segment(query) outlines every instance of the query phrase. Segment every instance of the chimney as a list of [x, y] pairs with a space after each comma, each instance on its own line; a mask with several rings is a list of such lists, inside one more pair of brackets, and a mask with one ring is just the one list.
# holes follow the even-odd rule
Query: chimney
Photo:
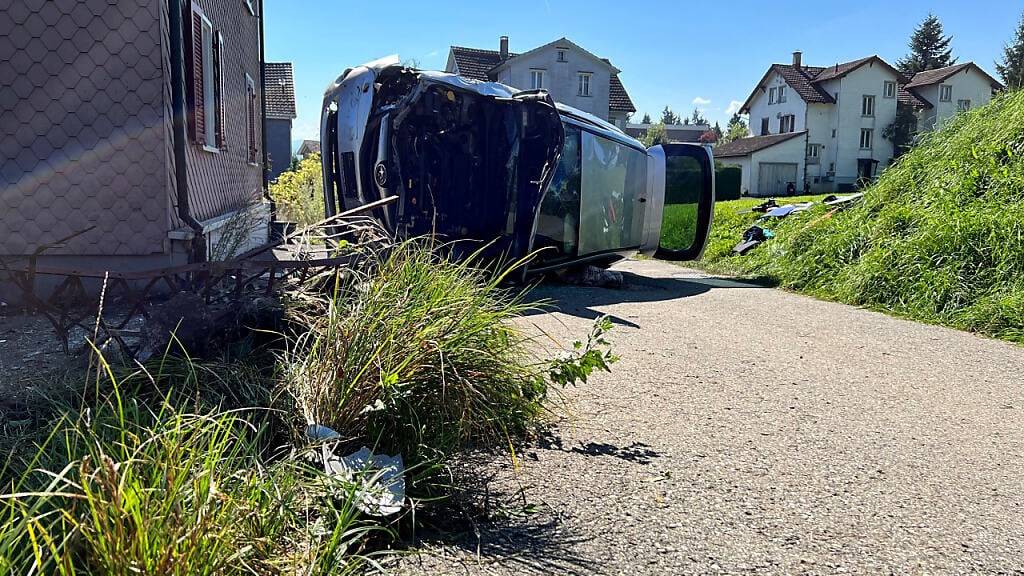
[[793, 66], [799, 69], [802, 67], [802, 51], [794, 51], [793, 54]]
[[509, 36], [500, 36], [500, 57], [502, 61], [508, 60], [509, 55]]

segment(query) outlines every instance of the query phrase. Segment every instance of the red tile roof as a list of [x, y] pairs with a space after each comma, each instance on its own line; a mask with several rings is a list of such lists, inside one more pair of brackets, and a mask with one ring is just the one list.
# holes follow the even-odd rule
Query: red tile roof
[[942, 82], [960, 72], [968, 68], [973, 67], [990, 80], [991, 84], [994, 89], [1004, 89], [1005, 87], [973, 62], [969, 62], [942, 68], [921, 72], [915, 75], [905, 86], [911, 88], [932, 85]]

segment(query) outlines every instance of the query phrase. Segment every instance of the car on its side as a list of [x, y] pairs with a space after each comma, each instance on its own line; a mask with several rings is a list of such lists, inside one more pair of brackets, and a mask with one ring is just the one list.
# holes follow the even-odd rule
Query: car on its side
[[373, 212], [379, 221], [399, 238], [433, 234], [450, 240], [476, 240], [492, 252], [515, 260], [535, 253], [528, 270], [537, 272], [588, 263], [606, 264], [638, 252], [671, 260], [699, 259], [710, 231], [714, 201], [714, 162], [710, 148], [692, 144], [666, 144], [647, 148], [612, 125], [584, 112], [554, 102], [545, 91], [522, 91], [498, 83], [473, 81], [451, 74], [410, 69], [390, 57], [347, 70], [326, 91], [320, 125], [326, 217], [395, 195], [398, 200]]

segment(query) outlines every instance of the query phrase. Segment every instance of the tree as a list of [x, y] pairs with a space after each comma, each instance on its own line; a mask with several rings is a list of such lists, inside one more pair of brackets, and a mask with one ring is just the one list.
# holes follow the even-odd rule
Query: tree
[[713, 127], [713, 131], [715, 132], [716, 137], [716, 141], [721, 140], [724, 135], [719, 123], [717, 121]]
[[647, 125], [652, 124], [652, 120], [650, 115], [647, 113], [645, 113], [641, 122], [643, 124]]
[[644, 146], [649, 148], [656, 145], [668, 143], [668, 138], [666, 128], [664, 123], [657, 123], [651, 125], [644, 136], [640, 139]]
[[696, 125], [707, 125], [708, 123], [707, 119], [702, 115], [701, 111], [697, 108], [695, 108], [692, 114], [690, 119], [690, 123]]
[[911, 147], [914, 139], [917, 133], [917, 117], [912, 106], [899, 104], [897, 106], [897, 114], [893, 123], [886, 127], [882, 133], [883, 138], [891, 141], [894, 146], [894, 156], [898, 157], [907, 152]]
[[945, 35], [942, 23], [935, 14], [930, 14], [917, 26], [912, 35], [909, 43], [910, 53], [905, 57], [897, 61], [897, 68], [908, 77], [923, 71], [931, 70], [950, 66], [956, 63], [957, 59], [952, 56], [950, 45], [953, 37]]
[[996, 63], [997, 70], [1006, 85], [1010, 90], [1014, 90], [1024, 88], [1024, 14], [1022, 14], [1014, 39], [1011, 43], [1004, 46], [1004, 54], [1002, 63]]
[[726, 127], [726, 134], [720, 139], [719, 143], [725, 143], [744, 138], [748, 136], [748, 128], [746, 123], [738, 113], [733, 115]]
[[666, 106], [663, 111], [660, 123], [666, 125], [677, 125], [681, 123], [681, 119], [680, 116], [674, 113], [669, 106]]

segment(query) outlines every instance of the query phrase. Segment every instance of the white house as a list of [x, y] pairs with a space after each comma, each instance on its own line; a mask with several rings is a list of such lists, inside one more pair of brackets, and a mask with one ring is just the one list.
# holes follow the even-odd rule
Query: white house
[[[861, 179], [872, 179], [894, 159], [894, 145], [882, 135], [895, 120], [899, 106], [908, 106], [917, 112], [921, 129], [931, 129], [939, 121], [956, 113], [958, 104], [961, 109], [987, 103], [1001, 85], [972, 63], [922, 73], [909, 80], [877, 55], [828, 67], [804, 66], [801, 52], [795, 52], [791, 64], [771, 65], [740, 110], [747, 114], [754, 136], [719, 146], [714, 154], [724, 163], [739, 165], [743, 168], [742, 186], [745, 193], [755, 196], [784, 195], [791, 184], [798, 191], [828, 192], [851, 190]], [[933, 91], [937, 105], [929, 98]]]
[[502, 36], [497, 51], [455, 46], [451, 47], [446, 70], [467, 78], [484, 81], [495, 81], [524, 90], [545, 89], [557, 101], [590, 113], [623, 128], [635, 108], [628, 94], [618, 78], [620, 70], [611, 64], [609, 60], [597, 57], [564, 37], [545, 45], [521, 54], [509, 53], [509, 38]]

